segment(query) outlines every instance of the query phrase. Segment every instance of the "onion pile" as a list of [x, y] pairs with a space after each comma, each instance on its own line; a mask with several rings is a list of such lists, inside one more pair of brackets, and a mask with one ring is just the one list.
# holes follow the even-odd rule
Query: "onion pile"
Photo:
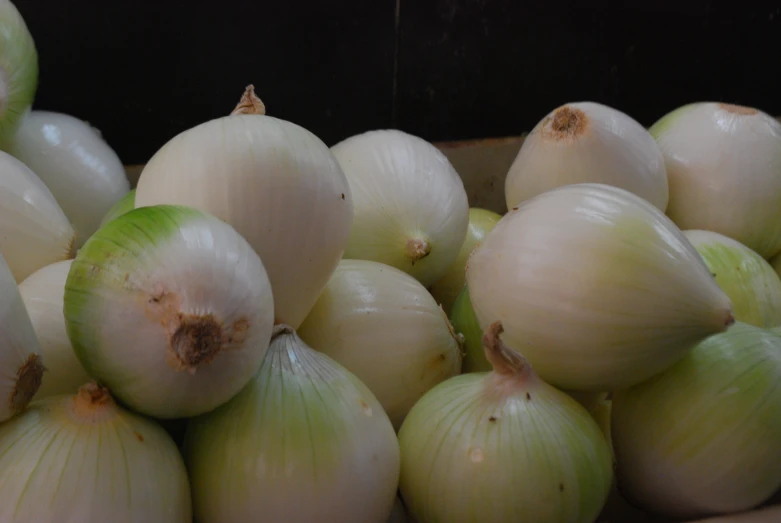
[[482, 208], [447, 157], [431, 142], [400, 130], [372, 129], [327, 145], [309, 129], [267, 111], [250, 84], [231, 113], [199, 123], [159, 145], [133, 188], [115, 151], [88, 122], [64, 113], [33, 110], [38, 61], [31, 35], [11, 2], [0, 0], [0, 346], [0, 520], [4, 523], [478, 523], [737, 522], [778, 522], [781, 470], [781, 125], [757, 109], [712, 103], [691, 104], [674, 111], [648, 130], [626, 113], [595, 102], [572, 102], [553, 109], [533, 128], [505, 177], [505, 208]]

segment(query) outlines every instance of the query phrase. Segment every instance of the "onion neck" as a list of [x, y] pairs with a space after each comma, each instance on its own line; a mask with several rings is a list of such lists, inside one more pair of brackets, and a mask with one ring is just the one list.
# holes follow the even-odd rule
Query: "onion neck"
[[585, 133], [588, 123], [588, 117], [581, 109], [569, 106], [563, 106], [554, 111], [547, 123], [543, 128], [543, 133], [545, 137], [553, 140], [566, 140], [575, 138]]
[[758, 112], [756, 109], [749, 107], [732, 104], [724, 103], [720, 103], [719, 108], [731, 114], [748, 116], [757, 114]]
[[426, 240], [419, 238], [411, 238], [407, 240], [405, 248], [405, 256], [412, 261], [413, 265], [417, 261], [421, 260], [430, 254], [431, 248], [430, 244]]
[[265, 115], [266, 108], [260, 98], [255, 94], [254, 85], [250, 84], [246, 88], [239, 102], [231, 113], [231, 115]]
[[19, 412], [25, 409], [37, 392], [41, 385], [44, 368], [40, 355], [36, 354], [31, 354], [23, 364], [17, 369], [16, 382], [9, 399], [12, 412]]
[[170, 344], [176, 359], [182, 368], [194, 373], [198, 366], [212, 361], [222, 349], [223, 341], [223, 330], [221, 324], [210, 314], [205, 315], [181, 315], [179, 325], [171, 336]]
[[80, 387], [72, 402], [73, 413], [80, 419], [88, 419], [94, 421], [101, 419], [107, 414], [114, 415], [115, 402], [107, 388], [98, 384], [94, 381], [91, 381]]
[[525, 382], [530, 379], [534, 375], [528, 360], [518, 352], [510, 348], [501, 340], [500, 336], [503, 332], [503, 327], [501, 321], [496, 321], [488, 327], [483, 336], [483, 344], [487, 360], [492, 365], [494, 373], [499, 376]]

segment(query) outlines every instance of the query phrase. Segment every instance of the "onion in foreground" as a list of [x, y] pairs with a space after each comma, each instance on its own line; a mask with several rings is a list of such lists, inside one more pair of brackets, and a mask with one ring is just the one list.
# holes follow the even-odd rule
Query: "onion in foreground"
[[19, 285], [19, 291], [37, 337], [40, 343], [43, 359], [46, 363], [41, 385], [34, 398], [36, 400], [51, 396], [75, 393], [79, 387], [90, 380], [88, 375], [77, 358], [67, 334], [63, 310], [65, 283], [73, 260], [65, 260], [45, 267], [32, 274]]
[[469, 220], [469, 204], [462, 180], [445, 155], [430, 143], [418, 137], [396, 130], [376, 130], [350, 137], [335, 145], [331, 149], [348, 179], [353, 196], [355, 217], [344, 258], [371, 260], [395, 267], [413, 276], [427, 287], [440, 279], [455, 261], [466, 236]]
[[753, 108], [721, 103], [703, 102], [683, 106], [665, 116], [651, 127], [650, 132], [656, 139], [664, 155], [668, 174], [670, 199], [666, 214], [682, 229], [696, 229], [717, 232], [742, 243], [767, 259], [781, 251], [781, 124], [771, 116]]
[[147, 162], [138, 182], [135, 201], [136, 208], [164, 203], [189, 206], [209, 213], [233, 226], [249, 243], [262, 259], [272, 285], [275, 304], [276, 322], [298, 327], [314, 304], [341, 259], [347, 243], [353, 218], [353, 202], [347, 179], [327, 146], [311, 132], [293, 123], [265, 115], [265, 108], [250, 85], [231, 116], [215, 119], [185, 131], [168, 142]]
[[726, 332], [706, 339], [674, 366], [644, 383], [614, 393], [611, 416], [611, 434], [616, 457], [620, 490], [634, 503], [652, 512], [678, 519], [710, 516], [752, 509], [772, 496], [781, 485], [781, 337], [758, 327], [738, 323]]
[[525, 138], [505, 180], [506, 207], [510, 209], [540, 194], [561, 186], [583, 183], [600, 183], [622, 188], [643, 198], [662, 211], [666, 209], [668, 202], [668, 183], [664, 157], [658, 145], [646, 129], [627, 114], [605, 105], [592, 102], [578, 102], [564, 105], [547, 114]]
[[89, 239], [73, 261], [65, 286], [64, 309], [67, 331], [77, 356], [89, 375], [109, 387], [113, 394], [136, 412], [160, 418], [189, 417], [209, 411], [227, 401], [243, 388], [259, 368], [271, 336], [274, 306], [271, 287], [260, 258], [232, 227], [210, 215], [187, 207], [165, 205], [136, 209], [109, 222]]
[[193, 488], [195, 520], [201, 523], [231, 523], [255, 521], [262, 515], [263, 521], [278, 523], [387, 523], [396, 497], [400, 461], [398, 443], [393, 428], [378, 401], [360, 380], [328, 357], [307, 347], [289, 326], [277, 325], [267, 355], [259, 372], [243, 391], [226, 404], [211, 412], [192, 420], [186, 435], [184, 450]]
[[505, 346], [500, 339], [501, 326], [498, 322], [489, 328], [485, 337], [486, 355], [495, 370], [489, 373], [470, 373], [451, 378], [428, 392], [411, 410], [399, 433], [402, 460], [400, 486], [404, 502], [416, 523], [453, 523], [533, 521], [537, 523], [592, 523], [608, 498], [613, 477], [610, 450], [598, 426], [585, 409], [571, 398], [538, 378], [528, 363], [521, 355]]
[[186, 470], [180, 453], [167, 433], [157, 424], [117, 405], [106, 389], [91, 382], [80, 388], [77, 394], [53, 397], [34, 402], [26, 412], [0, 426], [0, 521], [19, 523], [192, 523], [191, 495]]
[[99, 226], [101, 220], [108, 210], [129, 191], [130, 187], [123, 165], [114, 151], [88, 123], [67, 114], [45, 111], [31, 111], [23, 120], [6, 150], [30, 168], [48, 187], [77, 233], [75, 247], [80, 247]]
[[628, 191], [602, 184], [579, 184], [555, 189], [528, 201], [506, 215], [470, 257], [467, 272], [467, 281], [474, 310], [482, 329], [499, 320], [506, 330], [505, 343], [523, 352], [543, 379], [561, 389], [607, 391], [641, 382], [675, 363], [702, 339], [727, 329], [734, 321], [730, 300], [720, 289], [694, 247], [659, 209]]
[[445, 314], [427, 290], [411, 276], [395, 268], [376, 262], [365, 260], [342, 260], [320, 298], [299, 330], [299, 334], [307, 344], [331, 357], [357, 376], [376, 396], [396, 428], [400, 426], [409, 409], [427, 391], [440, 382], [459, 373], [461, 366], [460, 345]]

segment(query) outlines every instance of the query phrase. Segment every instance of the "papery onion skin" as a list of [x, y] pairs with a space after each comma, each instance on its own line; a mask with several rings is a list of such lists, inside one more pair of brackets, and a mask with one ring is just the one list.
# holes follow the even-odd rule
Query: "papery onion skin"
[[470, 257], [467, 269], [467, 282], [474, 310], [482, 329], [497, 320], [505, 326], [505, 340], [511, 347], [522, 350], [540, 376], [550, 384], [563, 389], [600, 392], [640, 383], [673, 364], [704, 338], [727, 329], [734, 322], [730, 300], [718, 286], [695, 249], [669, 219], [649, 202], [627, 191], [602, 184], [578, 184], [555, 189], [526, 202], [503, 218]]
[[585, 409], [571, 398], [538, 378], [517, 353], [507, 366], [516, 368], [488, 373], [470, 373], [454, 377], [433, 388], [412, 408], [399, 433], [402, 461], [400, 487], [406, 508], [417, 523], [464, 523], [533, 521], [537, 523], [594, 522], [608, 496], [613, 478], [609, 448], [598, 426]]
[[747, 246], [766, 259], [781, 251], [781, 124], [769, 115], [752, 108], [712, 102], [699, 102], [680, 107], [662, 118], [649, 129], [665, 156], [669, 182], [670, 201], [666, 212], [681, 229], [697, 229], [718, 232]]
[[450, 320], [454, 330], [464, 338], [462, 344], [464, 351], [461, 372], [488, 372], [493, 368], [486, 358], [482, 342], [483, 333], [474, 312], [469, 295], [468, 286], [464, 285], [452, 307]]
[[459, 343], [445, 314], [427, 290], [409, 274], [384, 264], [367, 260], [342, 260], [323, 293], [298, 332], [302, 339], [313, 348], [328, 355], [362, 380], [378, 399], [397, 430], [410, 408], [424, 393], [440, 382], [459, 373], [461, 368], [461, 356]]
[[468, 259], [474, 249], [494, 227], [502, 217], [498, 213], [480, 208], [469, 208], [469, 224], [466, 237], [455, 261], [447, 270], [444, 275], [431, 286], [429, 290], [434, 297], [442, 306], [446, 314], [450, 315], [453, 304], [465, 284], [465, 268]]
[[128, 192], [109, 209], [101, 221], [100, 225], [101, 227], [110, 221], [134, 209], [135, 207], [135, 194], [136, 190], [134, 188]]
[[55, 262], [72, 258], [75, 232], [61, 208], [48, 188], [28, 167], [12, 156], [4, 152], [0, 152], [0, 249], [18, 284], [36, 270]]
[[683, 359], [661, 374], [634, 387], [614, 392], [611, 417], [611, 433], [615, 451], [620, 489], [631, 501], [647, 510], [676, 519], [691, 519], [751, 509], [769, 498], [781, 485], [781, 377], [781, 338], [769, 331], [738, 322], [726, 332], [709, 338], [697, 346]]
[[[35, 333], [32, 323], [22, 300], [18, 287], [8, 266], [0, 254], [0, 423], [23, 411], [39, 389], [44, 371], [44, 362], [40, 345]], [[3, 497], [0, 493], [0, 505]]]
[[736, 320], [760, 327], [773, 327], [781, 325], [781, 280], [771, 265], [757, 253], [735, 240], [711, 231], [691, 230], [683, 232], [698, 251], [719, 285], [731, 300]]
[[33, 399], [38, 400], [46, 397], [64, 394], [74, 394], [80, 387], [91, 379], [77, 358], [67, 334], [63, 309], [63, 300], [66, 280], [73, 260], [65, 260], [39, 269], [19, 284], [19, 291], [40, 344], [43, 358], [46, 363], [46, 368], [40, 387]]
[[51, 397], [32, 403], [28, 410], [0, 427], [0, 522], [24, 523], [192, 523], [191, 495], [183, 460], [172, 440], [161, 427], [154, 422], [116, 405], [105, 390], [90, 382], [76, 394]]
[[505, 182], [506, 203], [508, 210], [540, 194], [565, 185], [584, 183], [602, 183], [625, 189], [645, 199], [662, 211], [666, 209], [668, 202], [668, 183], [664, 158], [658, 145], [644, 127], [628, 115], [614, 108], [594, 102], [575, 102], [558, 107], [539, 122], [525, 139], [507, 175]]
[[201, 523], [231, 523], [255, 521], [260, 517], [270, 523], [386, 523], [396, 498], [400, 460], [398, 442], [391, 424], [378, 401], [361, 381], [330, 358], [307, 347], [288, 326], [277, 325], [267, 357], [255, 378], [232, 400], [214, 411], [192, 420], [187, 432], [184, 449], [194, 493], [195, 520]]
[[133, 210], [109, 222], [90, 238], [74, 260], [66, 282], [64, 308], [67, 331], [77, 356], [87, 372], [107, 386], [118, 399], [139, 413], [163, 419], [195, 416], [213, 409], [236, 395], [257, 371], [267, 348], [273, 326], [274, 308], [271, 287], [260, 259], [245, 240], [229, 225], [208, 214], [187, 207], [162, 205]]
[[411, 275], [427, 287], [441, 278], [456, 259], [467, 234], [469, 219], [469, 204], [463, 182], [445, 155], [430, 143], [418, 137], [396, 130], [374, 130], [347, 138], [331, 148], [349, 181], [354, 201], [355, 217], [344, 258], [371, 260], [395, 267]]
[[190, 206], [212, 214], [230, 224], [250, 243], [262, 260], [272, 285], [275, 300], [276, 322], [298, 327], [312, 307], [345, 252], [353, 219], [353, 200], [347, 179], [327, 146], [311, 132], [293, 123], [260, 114], [235, 114], [204, 123], [183, 132], [164, 145], [147, 163], [138, 181], [135, 206], [140, 207], [161, 204], [176, 204]]
[[111, 207], [131, 189], [123, 165], [116, 153], [88, 123], [67, 114], [36, 110], [28, 113], [22, 121], [7, 147], [8, 152], [27, 165], [48, 187], [77, 233], [75, 248], [80, 247], [88, 237], [98, 229], [101, 219]]
[[37, 92], [39, 71], [38, 56], [34, 41], [24, 20], [14, 4], [8, 0], [0, 0], [0, 144], [14, 134], [23, 116], [30, 108]]

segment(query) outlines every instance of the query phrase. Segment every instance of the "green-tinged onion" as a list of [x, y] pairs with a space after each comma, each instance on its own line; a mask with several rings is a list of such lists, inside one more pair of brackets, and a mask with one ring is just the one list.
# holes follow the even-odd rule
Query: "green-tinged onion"
[[30, 169], [17, 159], [4, 152], [0, 152], [0, 250], [15, 278], [18, 283], [37, 270], [47, 265], [72, 258], [75, 232], [61, 208], [48, 188]]
[[311, 132], [293, 123], [265, 115], [265, 108], [250, 85], [231, 116], [214, 119], [185, 131], [168, 142], [147, 163], [138, 181], [135, 203], [136, 207], [164, 204], [184, 205], [205, 211], [230, 224], [245, 238], [262, 259], [272, 285], [275, 304], [276, 322], [298, 327], [314, 304], [341, 259], [348, 240], [353, 219], [353, 201], [347, 179], [327, 146]]
[[64, 394], [74, 394], [80, 386], [89, 381], [89, 377], [76, 356], [66, 330], [63, 310], [65, 283], [73, 260], [66, 260], [41, 268], [24, 280], [19, 286], [19, 290], [41, 348], [46, 367], [41, 384], [34, 399], [38, 399]]
[[[13, 276], [1, 254], [0, 257], [0, 423], [25, 409], [40, 387], [44, 368], [41, 347]], [[2, 504], [2, 494], [0, 494], [0, 506]], [[2, 492], [2, 482], [0, 482], [0, 493]]]
[[502, 217], [498, 214], [488, 210], [472, 207], [469, 211], [469, 224], [466, 237], [455, 261], [447, 270], [443, 276], [430, 287], [430, 291], [433, 296], [442, 306], [446, 314], [450, 314], [454, 302], [465, 284], [465, 269], [468, 258], [474, 249], [494, 227]]
[[493, 368], [485, 356], [485, 352], [482, 341], [483, 333], [476, 317], [470, 300], [468, 288], [465, 284], [452, 306], [450, 320], [455, 331], [463, 337], [462, 343], [464, 351], [462, 365], [462, 372], [485, 372]]
[[110, 221], [134, 209], [135, 207], [135, 196], [136, 190], [133, 189], [128, 192], [110, 208], [104, 216], [100, 224], [101, 227]]
[[311, 349], [287, 325], [276, 325], [266, 359], [256, 377], [232, 400], [214, 411], [191, 420], [183, 447], [193, 489], [195, 520], [201, 523], [233, 523], [263, 520], [272, 523], [386, 523], [396, 498], [400, 461], [398, 443], [392, 425], [376, 398], [359, 379], [330, 358]]
[[664, 154], [668, 176], [670, 197], [667, 213], [681, 229], [694, 229], [718, 232], [747, 246], [766, 259], [781, 251], [781, 123], [769, 115], [756, 109], [723, 103], [701, 102], [683, 106], [660, 119], [650, 130]]
[[706, 339], [675, 365], [646, 382], [613, 394], [611, 432], [616, 458], [620, 490], [634, 503], [652, 512], [679, 519], [711, 516], [752, 509], [770, 497], [781, 485], [781, 337], [764, 329], [738, 322], [726, 332]]
[[19, 523], [192, 523], [191, 495], [186, 470], [181, 456], [172, 440], [159, 425], [117, 405], [106, 389], [91, 382], [80, 388], [76, 394], [51, 397], [32, 403], [27, 411], [0, 426], [0, 521]]
[[229, 225], [208, 214], [187, 207], [163, 205], [136, 209], [109, 222], [89, 238], [73, 262], [65, 285], [64, 310], [67, 331], [77, 356], [88, 374], [107, 386], [117, 398], [137, 412], [160, 418], [188, 417], [209, 411], [230, 399], [245, 386], [259, 368], [271, 336], [274, 307], [271, 287], [261, 260], [244, 239]]
[[507, 208], [510, 209], [540, 194], [565, 185], [584, 183], [601, 183], [625, 189], [645, 199], [662, 211], [666, 209], [668, 202], [668, 182], [663, 155], [657, 143], [644, 127], [625, 113], [604, 105], [592, 102], [578, 102], [564, 105], [553, 110], [541, 120], [526, 138], [506, 177], [505, 190]]
[[302, 339], [313, 348], [330, 356], [362, 380], [379, 400], [397, 430], [410, 408], [423, 394], [442, 381], [459, 373], [461, 368], [461, 358], [459, 342], [445, 314], [424, 286], [411, 276], [398, 269], [376, 262], [365, 260], [343, 260], [298, 332]]
[[21, 15], [11, 0], [0, 0], [0, 142], [4, 141], [14, 134], [22, 117], [30, 108], [34, 100], [38, 85], [38, 56], [34, 41]]
[[466, 273], [472, 305], [482, 329], [499, 320], [504, 326], [508, 345], [524, 353], [540, 376], [552, 385], [569, 390], [608, 391], [638, 383], [669, 367], [702, 339], [724, 330], [734, 323], [731, 303], [687, 238], [658, 208], [626, 190], [602, 184], [583, 184], [560, 187], [538, 196], [505, 215], [470, 257]]
[[781, 280], [771, 265], [757, 253], [737, 241], [715, 232], [696, 230], [683, 231], [687, 238], [698, 251], [719, 285], [731, 300], [736, 320], [760, 327], [772, 327], [781, 325]]
[[463, 182], [445, 155], [429, 142], [398, 130], [375, 130], [353, 136], [333, 146], [331, 150], [341, 166], [349, 182], [354, 201], [355, 217], [344, 258], [372, 260], [390, 265], [410, 274], [428, 287], [441, 278], [455, 261], [466, 236], [469, 220], [469, 204]]
[[5, 149], [30, 168], [48, 187], [76, 231], [75, 248], [80, 247], [99, 226], [102, 218], [109, 209], [113, 205], [129, 191], [130, 187], [123, 164], [113, 150], [90, 124], [67, 114], [45, 111], [31, 111], [23, 120]]
[[400, 486], [405, 505], [417, 523], [509, 523], [521, 521], [540, 523], [590, 523], [596, 520], [609, 494], [612, 481], [611, 455], [607, 443], [595, 421], [584, 408], [567, 395], [542, 381], [523, 357], [503, 344], [499, 337], [501, 326], [498, 322], [489, 328], [485, 335], [486, 356], [495, 368], [491, 373], [470, 373], [451, 378], [430, 391], [412, 408], [399, 433], [402, 460]]

